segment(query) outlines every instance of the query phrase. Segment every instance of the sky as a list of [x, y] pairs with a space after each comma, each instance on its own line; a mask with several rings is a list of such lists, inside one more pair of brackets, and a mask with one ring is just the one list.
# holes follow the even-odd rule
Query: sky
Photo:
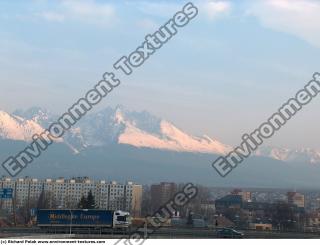
[[[107, 106], [115, 106], [119, 104], [133, 110], [145, 110], [172, 122], [180, 128], [195, 135], [205, 134], [226, 144], [235, 145], [240, 143], [242, 134], [251, 132], [268, 118], [311, 79], [313, 73], [320, 70], [320, 1], [306, 0], [268, 0], [262, 1], [194, 0], [193, 4], [199, 8], [199, 15], [194, 19], [140, 67], [134, 70], [131, 76], [121, 77], [122, 84], [97, 106], [97, 110]], [[112, 65], [121, 57], [133, 51], [143, 42], [146, 35], [154, 33], [158, 28], [169, 20], [188, 1], [146, 1], [60, 0], [54, 1], [45, 0], [21, 1], [1, 0], [0, 8], [0, 110], [12, 112], [16, 109], [24, 109], [34, 106], [44, 107], [58, 114], [63, 112], [100, 80], [102, 74], [107, 71], [113, 71]], [[319, 112], [320, 98], [316, 98], [283, 127], [267, 144], [284, 147], [304, 147], [320, 149], [319, 134]]]

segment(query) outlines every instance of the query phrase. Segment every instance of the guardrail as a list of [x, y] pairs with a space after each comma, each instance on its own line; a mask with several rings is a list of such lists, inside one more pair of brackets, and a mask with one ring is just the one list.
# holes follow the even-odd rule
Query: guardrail
[[74, 234], [56, 234], [52, 235], [42, 234], [38, 234], [40, 235], [24, 236], [7, 237], [4, 239], [66, 239], [74, 238], [77, 236]]

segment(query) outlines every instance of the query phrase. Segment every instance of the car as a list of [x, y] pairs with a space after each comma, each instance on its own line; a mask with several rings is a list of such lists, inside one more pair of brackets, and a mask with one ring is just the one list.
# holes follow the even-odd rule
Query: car
[[243, 238], [244, 236], [244, 234], [243, 233], [230, 228], [223, 228], [218, 230], [217, 229], [216, 235], [217, 233], [217, 237], [222, 238]]

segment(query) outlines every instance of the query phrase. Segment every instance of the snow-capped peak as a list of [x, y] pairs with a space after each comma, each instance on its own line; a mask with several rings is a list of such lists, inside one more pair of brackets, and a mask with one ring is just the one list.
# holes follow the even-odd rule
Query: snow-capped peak
[[18, 116], [12, 115], [3, 111], [0, 111], [0, 138], [7, 139], [26, 141], [31, 141], [34, 134], [38, 134], [43, 132], [44, 130], [41, 126], [34, 121], [33, 120], [29, 120], [23, 119], [24, 118]]
[[18, 116], [25, 119], [31, 120], [39, 124], [43, 127], [46, 127], [50, 125], [54, 119], [55, 119], [53, 114], [52, 114], [46, 109], [39, 107], [32, 107], [26, 110], [17, 110], [13, 112], [13, 115]]
[[125, 122], [124, 117], [121, 110], [118, 108], [117, 108], [115, 112], [115, 116], [114, 119], [115, 117], [115, 122], [119, 124], [122, 123], [124, 123]]
[[[206, 135], [199, 137], [194, 136], [180, 129], [172, 123], [166, 120], [157, 117], [145, 111], [139, 112], [126, 110], [123, 106], [118, 106], [114, 109], [109, 107], [95, 113], [91, 113], [78, 122], [76, 126], [67, 131], [61, 140], [71, 148], [75, 152], [79, 151], [89, 146], [101, 146], [109, 144], [127, 144], [132, 146], [166, 150], [184, 152], [211, 153], [216, 154], [225, 155], [234, 149], [230, 146], [222, 143], [217, 140]], [[0, 139], [6, 139], [30, 141], [33, 134], [40, 133], [59, 117], [52, 114], [47, 110], [35, 107], [25, 111], [19, 110], [12, 114], [0, 110]], [[291, 162], [295, 161], [315, 163], [320, 163], [320, 151], [306, 148], [304, 149], [291, 149], [275, 147], [262, 146], [253, 154], [257, 156], [264, 156], [283, 161]]]
[[145, 147], [177, 151], [186, 152], [196, 152], [207, 153], [226, 154], [230, 147], [219, 142], [209, 141], [208, 142], [208, 138], [201, 138], [192, 136], [186, 133], [179, 129], [171, 123], [165, 120], [161, 120], [160, 125], [160, 133], [149, 133], [137, 128], [131, 124], [127, 127], [123, 133], [119, 137], [119, 143], [132, 145], [138, 147]]
[[277, 147], [266, 146], [262, 146], [254, 153], [258, 156], [262, 156], [269, 157], [274, 159], [283, 161], [288, 162], [303, 162], [316, 163], [320, 163], [320, 151], [315, 149], [306, 148], [296, 149], [283, 148]]

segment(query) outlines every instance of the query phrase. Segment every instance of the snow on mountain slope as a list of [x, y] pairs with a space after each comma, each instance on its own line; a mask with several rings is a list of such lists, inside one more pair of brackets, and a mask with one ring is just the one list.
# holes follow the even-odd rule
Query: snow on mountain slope
[[221, 143], [208, 137], [209, 136], [197, 137], [191, 136], [184, 132], [179, 129], [172, 124], [166, 121], [162, 121], [161, 124], [161, 130], [164, 135], [170, 139], [178, 143], [181, 148], [187, 151], [210, 152], [210, 153], [225, 154], [232, 150], [231, 146], [228, 146]]
[[254, 153], [258, 156], [265, 156], [273, 158], [277, 160], [286, 161], [284, 160], [288, 159], [290, 152], [290, 150], [285, 148], [274, 148], [266, 146], [262, 146]]
[[171, 150], [175, 151], [194, 152], [224, 154], [231, 150], [231, 147], [223, 144], [217, 141], [215, 141], [206, 136], [202, 138], [189, 135], [176, 127], [168, 121], [161, 120], [159, 125], [160, 129], [160, 132], [149, 133], [142, 130], [136, 127], [130, 122], [123, 119], [123, 115], [119, 115], [119, 111], [117, 116], [121, 118], [121, 122], [126, 125], [125, 129], [123, 133], [119, 135], [118, 143], [132, 145], [138, 147], [147, 147], [151, 148]]
[[320, 151], [315, 149], [306, 148], [296, 149], [281, 148], [277, 147], [266, 146], [262, 146], [254, 153], [258, 156], [263, 156], [287, 162], [308, 162], [313, 164], [318, 163], [320, 163]]
[[[225, 155], [231, 151], [232, 147], [224, 144], [205, 135], [201, 137], [197, 137], [187, 133], [180, 129], [170, 122], [159, 118], [145, 111], [139, 112], [126, 110], [122, 105], [115, 108], [108, 107], [100, 111], [94, 113], [90, 113], [80, 120], [76, 125], [66, 132], [61, 140], [71, 148], [75, 152], [81, 151], [89, 146], [93, 147], [111, 144], [127, 144], [132, 146], [183, 152], [190, 152], [209, 153]], [[35, 107], [24, 111], [19, 109], [12, 115], [5, 112], [0, 112], [0, 138], [6, 139], [30, 141], [33, 134], [42, 132], [47, 127], [59, 117], [51, 113], [45, 109]], [[283, 161], [292, 162], [320, 163], [320, 150], [308, 149], [293, 149], [265, 146], [261, 146], [253, 155], [268, 157]]]
[[[17, 110], [13, 112], [13, 114], [18, 116], [29, 120], [40, 125], [43, 128], [48, 129], [51, 124], [57, 120], [58, 116], [59, 115], [55, 115], [46, 109], [38, 107], [33, 107], [26, 110]], [[65, 132], [62, 139], [57, 139], [54, 141], [59, 142], [63, 142], [69, 146], [75, 153], [77, 153], [82, 149], [83, 149], [87, 146], [82, 137], [81, 129], [78, 127], [74, 127]]]
[[24, 141], [31, 141], [33, 135], [37, 133], [38, 134], [44, 131], [44, 129], [38, 124], [32, 120], [27, 120], [20, 117], [11, 115], [3, 111], [0, 111], [0, 138]]
[[17, 110], [12, 113], [13, 115], [21, 117], [28, 120], [31, 120], [40, 125], [43, 127], [47, 128], [53, 121], [55, 117], [53, 114], [52, 114], [47, 110], [43, 108], [37, 107], [33, 107], [23, 111], [25, 110]]

